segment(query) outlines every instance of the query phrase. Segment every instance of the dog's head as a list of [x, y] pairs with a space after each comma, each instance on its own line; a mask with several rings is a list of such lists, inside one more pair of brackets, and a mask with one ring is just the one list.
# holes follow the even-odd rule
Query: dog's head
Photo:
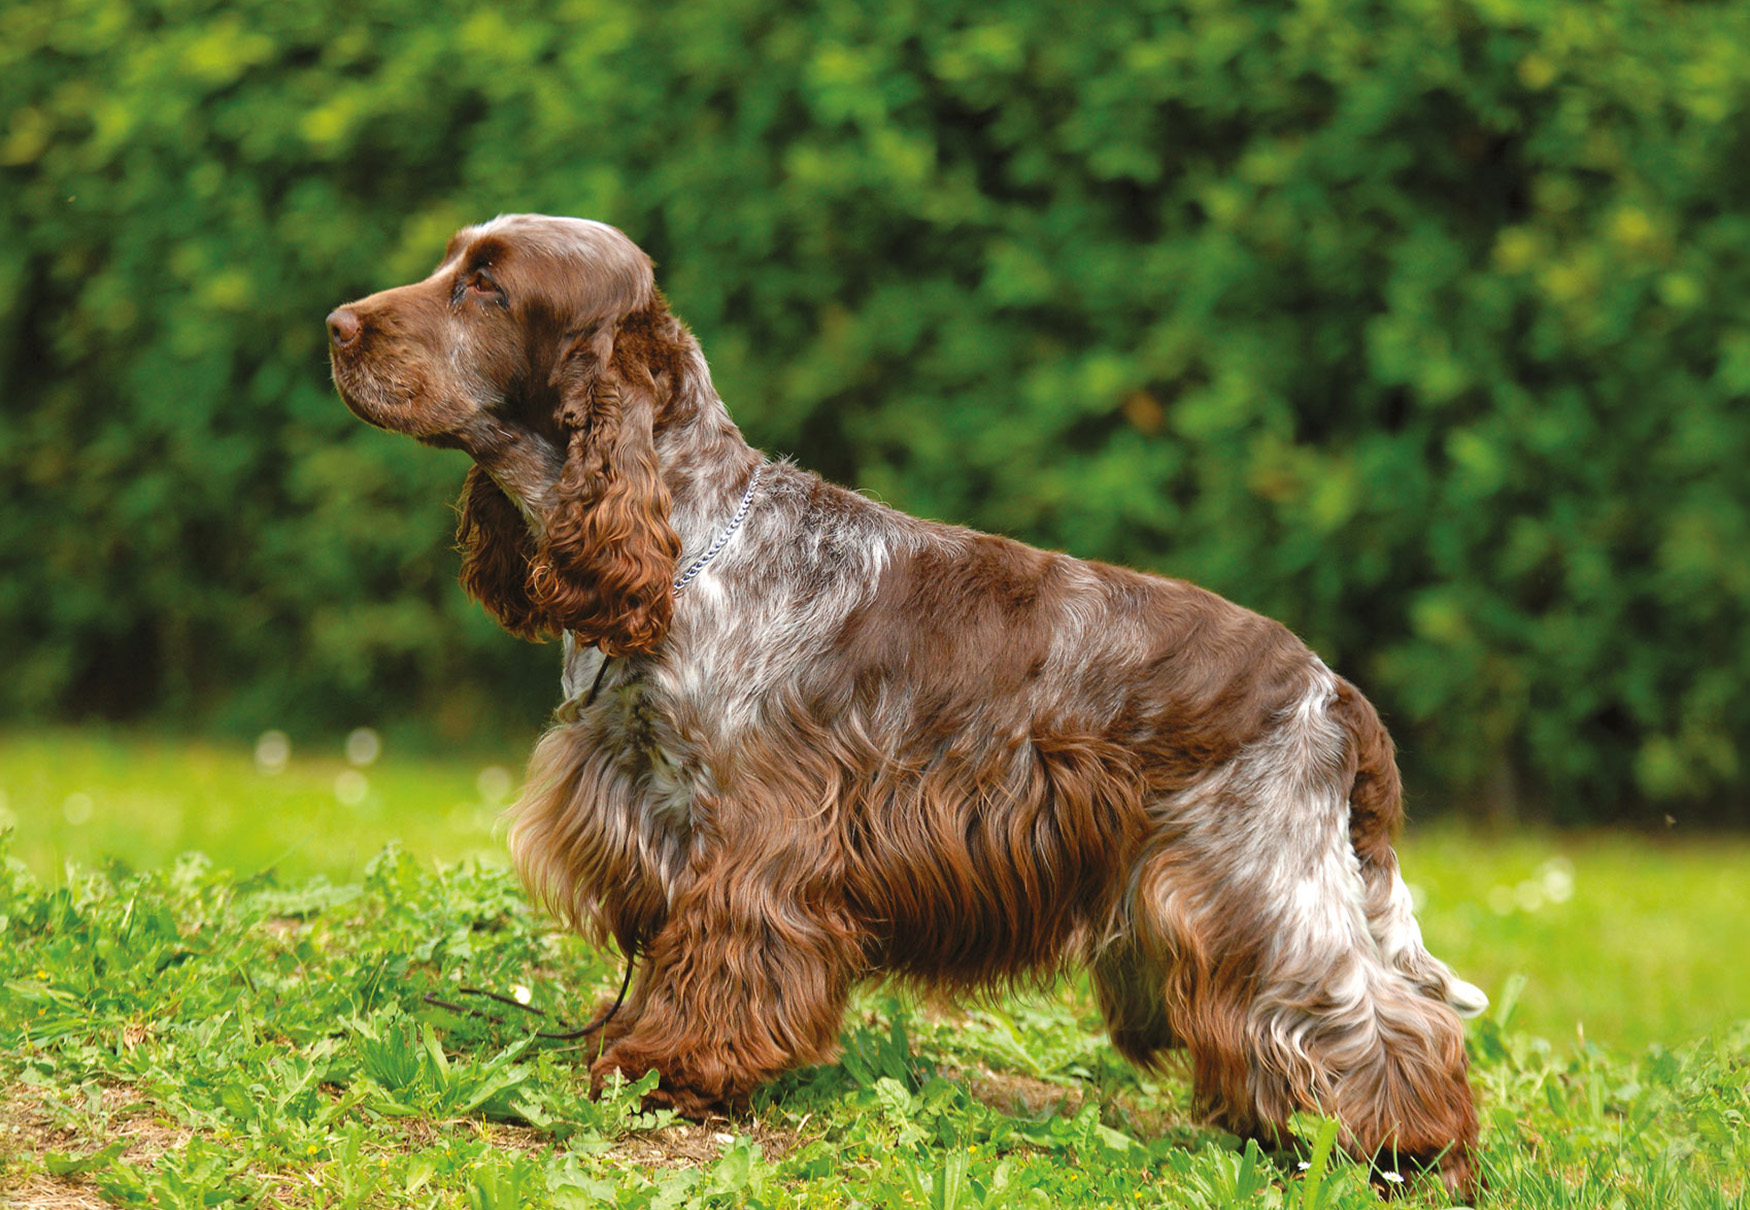
[[348, 408], [366, 422], [439, 446], [464, 449], [475, 458], [461, 502], [462, 583], [511, 632], [533, 638], [568, 630], [612, 655], [651, 650], [665, 634], [671, 615], [670, 585], [681, 546], [668, 520], [669, 496], [659, 473], [654, 436], [665, 425], [691, 339], [670, 315], [654, 281], [650, 259], [617, 229], [583, 219], [511, 214], [457, 232], [429, 277], [338, 307], [327, 318], [334, 381]]

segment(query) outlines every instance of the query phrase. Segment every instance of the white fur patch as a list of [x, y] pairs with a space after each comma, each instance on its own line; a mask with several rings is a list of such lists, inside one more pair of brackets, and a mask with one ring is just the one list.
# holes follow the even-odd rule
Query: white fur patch
[[1490, 1001], [1486, 994], [1478, 987], [1468, 982], [1455, 979], [1447, 986], [1447, 1002], [1459, 1016], [1469, 1018], [1479, 1015], [1488, 1008]]

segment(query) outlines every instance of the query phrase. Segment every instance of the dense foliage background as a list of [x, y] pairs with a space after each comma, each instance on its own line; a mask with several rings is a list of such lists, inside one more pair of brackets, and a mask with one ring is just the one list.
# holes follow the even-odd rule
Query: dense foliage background
[[534, 725], [554, 695], [554, 654], [505, 639], [454, 588], [448, 505], [464, 466], [353, 422], [328, 385], [321, 318], [336, 302], [425, 273], [456, 226], [511, 209], [586, 214], [619, 224], [658, 258], [664, 288], [704, 342], [723, 394], [752, 440], [918, 512], [1191, 578], [1289, 623], [1382, 704], [1422, 800], [1507, 809], [1527, 801], [1561, 818], [1749, 818], [1750, 614], [1750, 6], [1602, 0], [942, 0], [802, 6], [771, 0], [524, 0], [490, 8], [448, 0], [30, 0], [0, 9], [0, 716], [149, 719], [235, 732], [422, 722], [448, 742]]

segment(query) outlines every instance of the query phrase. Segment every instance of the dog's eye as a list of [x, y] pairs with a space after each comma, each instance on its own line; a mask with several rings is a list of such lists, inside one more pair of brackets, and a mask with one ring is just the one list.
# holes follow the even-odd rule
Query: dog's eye
[[484, 269], [479, 269], [458, 278], [453, 289], [452, 302], [457, 305], [466, 297], [470, 296], [484, 300], [488, 299], [498, 302], [501, 306], [507, 301], [505, 292], [490, 276]]

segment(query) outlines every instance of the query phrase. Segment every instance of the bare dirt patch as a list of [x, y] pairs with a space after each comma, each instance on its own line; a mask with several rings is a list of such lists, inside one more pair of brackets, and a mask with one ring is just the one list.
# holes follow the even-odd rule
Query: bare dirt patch
[[[107, 1140], [93, 1140], [65, 1123], [69, 1113], [65, 1094], [56, 1089], [15, 1083], [0, 1093], [0, 1188], [9, 1206], [34, 1210], [78, 1210], [105, 1205], [90, 1182], [79, 1176], [57, 1177], [37, 1170], [49, 1152], [76, 1153], [101, 1147]], [[168, 1129], [133, 1109], [141, 1100], [136, 1092], [123, 1086], [103, 1087], [97, 1105], [85, 1111], [114, 1137], [129, 1139], [124, 1156], [146, 1158], [187, 1142], [188, 1132]]]
[[768, 1162], [781, 1158], [796, 1147], [799, 1138], [794, 1131], [768, 1127], [755, 1122], [737, 1122], [718, 1117], [704, 1123], [678, 1122], [658, 1130], [629, 1135], [615, 1144], [609, 1153], [636, 1163], [665, 1168], [700, 1166], [717, 1160], [725, 1148], [738, 1137], [747, 1136], [757, 1145]]
[[1088, 1099], [1083, 1089], [1012, 1073], [992, 1071], [982, 1067], [965, 1069], [943, 1069], [940, 1074], [946, 1079], [963, 1084], [973, 1099], [1000, 1112], [1036, 1118], [1046, 1115], [1073, 1116]]
[[108, 1206], [97, 1194], [93, 1187], [70, 1178], [59, 1178], [36, 1174], [28, 1174], [19, 1182], [15, 1183], [0, 1175], [0, 1193], [14, 1210], [98, 1210]]

